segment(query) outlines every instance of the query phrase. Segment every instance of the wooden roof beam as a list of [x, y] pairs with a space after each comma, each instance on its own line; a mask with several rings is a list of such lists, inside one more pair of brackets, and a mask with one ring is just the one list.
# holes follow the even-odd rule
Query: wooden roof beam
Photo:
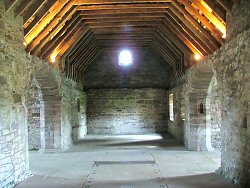
[[169, 8], [170, 4], [171, 3], [165, 3], [166, 2], [159, 4], [160, 3], [154, 4], [150, 3], [146, 4], [118, 4], [100, 5], [88, 5], [82, 6], [84, 5], [78, 6], [77, 5], [77, 10], [105, 10], [122, 9], [132, 8], [135, 9], [150, 9], [161, 8], [161, 9], [165, 8]]
[[80, 34], [82, 35], [79, 35], [76, 39], [75, 37], [75, 41], [70, 44], [72, 45], [67, 48], [62, 48], [65, 50], [61, 50], [59, 55], [60, 55], [61, 58], [62, 56], [62, 59], [66, 59], [66, 58], [70, 53], [74, 53], [72, 51], [76, 50], [79, 46], [82, 43], [80, 43], [82, 38], [86, 35], [92, 34], [91, 33], [89, 29], [85, 32], [85, 31]]
[[67, 16], [61, 20], [60, 23], [58, 23], [56, 27], [55, 27], [48, 33], [46, 37], [39, 42], [38, 45], [34, 46], [34, 50], [33, 48], [32, 51], [34, 54], [38, 54], [41, 49], [48, 43], [52, 40], [53, 40], [62, 33], [64, 33], [67, 29], [68, 28], [79, 18], [79, 15], [77, 14], [72, 15], [71, 12], [65, 15]]
[[127, 34], [136, 33], [151, 32], [155, 30], [155, 28], [151, 27], [140, 27], [126, 28], [122, 27], [120, 28], [112, 28], [114, 29], [106, 28], [97, 28], [94, 30], [93, 31], [94, 34], [114, 34], [112, 33], [121, 34]]
[[191, 55], [192, 53], [192, 52], [185, 43], [180, 39], [177, 34], [173, 32], [170, 28], [165, 26], [166, 25], [160, 24], [162, 25], [157, 25], [156, 28], [157, 32], [164, 38], [168, 41], [172, 43], [177, 44], [175, 45], [179, 47], [182, 52], [188, 55]]
[[[48, 9], [45, 8], [47, 7], [43, 7], [41, 14], [38, 15], [29, 25], [24, 31], [25, 31], [25, 39], [27, 44], [30, 44], [34, 39], [34, 38], [38, 36], [46, 26], [48, 24], [52, 21], [57, 14], [64, 6], [67, 2], [69, 0], [63, 0], [54, 2], [54, 0], [52, 0], [50, 4], [48, 5], [52, 8]], [[46, 11], [43, 10], [46, 9]]]
[[194, 34], [192, 30], [188, 27], [180, 20], [179, 19], [173, 12], [169, 11], [167, 15], [166, 13], [166, 16], [169, 20], [170, 21], [175, 25], [180, 28], [180, 32], [181, 30], [186, 36], [191, 43], [191, 40], [193, 44], [197, 44], [200, 48], [208, 54], [212, 53], [213, 51], [207, 46], [205, 42], [202, 41], [199, 37]]
[[63, 44], [64, 44], [64, 40], [65, 40], [69, 37], [70, 37], [75, 33], [73, 32], [78, 32], [76, 31], [81, 30], [82, 25], [81, 22], [76, 21], [75, 23], [71, 25], [69, 29], [63, 34], [59, 37], [58, 37], [56, 41], [52, 41], [49, 43], [49, 47], [48, 48], [46, 44], [43, 49], [40, 51], [42, 51], [41, 56], [43, 59], [48, 59], [48, 58], [52, 53], [52, 52], [57, 50], [58, 49], [62, 48]]
[[24, 25], [28, 22], [31, 17], [34, 16], [45, 3], [47, 1], [43, 0], [36, 0], [34, 4], [33, 3], [32, 7], [29, 7], [28, 11], [25, 12], [23, 16], [23, 19]]
[[98, 44], [95, 42], [97, 41], [91, 40], [83, 51], [80, 52], [78, 58], [76, 59], [77, 60], [71, 63], [75, 64], [77, 69], [82, 70], [83, 64], [84, 64], [84, 60], [86, 60], [86, 59], [91, 53], [91, 52], [96, 50], [100, 48]]
[[85, 16], [86, 15], [95, 15], [99, 14], [102, 15], [106, 15], [110, 14], [113, 15], [126, 14], [130, 14], [137, 13], [135, 14], [146, 13], [151, 13], [149, 14], [156, 13], [161, 13], [165, 12], [166, 9], [164, 8], [143, 8], [145, 9], [136, 8], [122, 9], [116, 8], [118, 9], [113, 9], [97, 10], [91, 10], [81, 11], [81, 14]]
[[64, 54], [77, 40], [87, 32], [89, 31], [89, 29], [85, 27], [81, 26], [83, 27], [81, 27], [75, 31], [73, 30], [69, 36], [68, 34], [68, 37], [64, 39], [60, 45], [61, 46], [56, 46], [58, 47], [54, 49], [54, 50], [55, 51], [50, 54], [56, 53], [58, 57], [58, 58], [64, 55]]
[[130, 1], [124, 0], [77, 0], [76, 3], [76, 5], [89, 5], [106, 4], [117, 4], [128, 3], [132, 4], [137, 3], [169, 3], [172, 1], [170, 0], [128, 0]]
[[[30, 44], [26, 49], [26, 50], [30, 51], [35, 48], [34, 54], [38, 54], [36, 53], [52, 38], [55, 33], [59, 32], [65, 24], [68, 19], [70, 19], [75, 12], [75, 10], [73, 6], [74, 1], [70, 1], [58, 14], [42, 31]], [[71, 12], [70, 10], [71, 8]]]
[[124, 22], [139, 21], [137, 22], [142, 21], [161, 21], [161, 18], [162, 20], [164, 16], [161, 17], [153, 18], [148, 17], [150, 18], [140, 17], [128, 17], [118, 18], [120, 17], [116, 18], [102, 19], [97, 19], [85, 20], [84, 23], [87, 24], [98, 23], [102, 23], [104, 24], [114, 22], [112, 23], [119, 22]]
[[160, 22], [138, 22], [134, 21], [136, 22], [122, 23], [118, 23], [114, 24], [112, 23], [108, 23], [104, 25], [99, 23], [95, 24], [90, 24], [86, 25], [91, 29], [102, 28], [111, 28], [109, 29], [118, 28], [122, 28], [126, 29], [126, 27], [153, 27], [153, 25], [155, 25], [159, 23]]
[[138, 17], [149, 18], [155, 18], [164, 16], [163, 12], [155, 12], [149, 13], [151, 12], [147, 13], [149, 12], [139, 13], [139, 14], [134, 12], [132, 13], [115, 14], [95, 14], [87, 15], [89, 14], [84, 14], [84, 11], [79, 11], [79, 15], [84, 15], [84, 20], [95, 19], [101, 19], [118, 18], [122, 18], [135, 17], [140, 18]]
[[211, 0], [204, 0], [207, 5], [212, 9], [215, 14], [219, 17], [226, 23], [226, 10], [224, 10], [224, 9], [217, 1]]
[[172, 56], [176, 58], [176, 59], [180, 59], [183, 54], [183, 52], [182, 52], [170, 42], [158, 32], [156, 32], [154, 36], [154, 38], [160, 42], [161, 42], [161, 45], [165, 47], [164, 48], [168, 50]]
[[80, 44], [77, 44], [73, 50], [69, 52], [68, 56], [67, 57], [67, 62], [72, 62], [78, 59], [81, 54], [81, 53], [85, 52], [86, 48], [91, 41], [95, 41], [96, 44], [96, 41], [94, 37], [93, 36], [92, 32], [87, 32], [81, 39], [79, 43]]
[[168, 64], [169, 66], [173, 68], [173, 63], [170, 62], [168, 58], [167, 58], [162, 50], [162, 48], [161, 50], [158, 46], [157, 48], [154, 42], [151, 46], [151, 50], [152, 49], [157, 53], [155, 54], [159, 54], [157, 55], [161, 57], [162, 60], [163, 58], [163, 62]]
[[98, 58], [98, 57], [101, 53], [102, 52], [99, 48], [98, 51], [94, 54], [93, 54], [91, 58], [88, 59], [85, 65], [82, 70], [84, 71], [82, 72], [85, 72], [89, 65], [94, 62], [94, 60]]
[[17, 17], [24, 13], [24, 11], [34, 2], [31, 0], [27, 2], [27, 0], [22, 0], [19, 4], [19, 6], [17, 6], [14, 13], [15, 17]]
[[43, 54], [44, 50], [48, 50], [53, 45], [59, 41], [63, 39], [64, 35], [66, 37], [67, 34], [71, 32], [71, 30], [75, 28], [76, 26], [80, 24], [81, 20], [82, 19], [78, 17], [74, 17], [76, 18], [71, 19], [69, 23], [70, 24], [68, 24], [64, 27], [54, 36], [52, 40], [51, 40], [42, 47], [40, 51], [37, 52], [37, 56], [41, 56]]
[[182, 3], [185, 7], [185, 8], [195, 19], [200, 20], [202, 24], [208, 28], [211, 32], [212, 34], [216, 39], [218, 41], [222, 44], [226, 41], [222, 38], [222, 33], [218, 30], [217, 29], [214, 25], [210, 23], [210, 21], [196, 10], [188, 1], [189, 0], [178, 0], [178, 2]]
[[226, 24], [224, 22], [214, 15], [208, 7], [204, 5], [204, 0], [203, 2], [202, 0], [203, 4], [198, 0], [192, 0], [192, 1], [198, 8], [210, 21], [211, 22], [224, 34], [222, 35], [226, 35]]
[[[174, 6], [172, 6], [170, 10], [175, 13], [176, 16], [188, 26], [192, 32], [196, 34], [205, 44], [209, 44], [207, 46], [213, 51], [217, 50], [220, 46], [219, 42], [216, 41], [211, 34], [210, 34], [194, 19], [180, 4], [175, 1], [177, 0], [173, 0], [172, 2]], [[178, 11], [178, 10], [182, 12], [183, 14], [182, 16]]]
[[208, 53], [201, 48], [198, 43], [193, 40], [178, 24], [174, 24], [170, 17], [166, 18], [163, 23], [164, 23], [165, 27], [166, 26], [176, 34], [188, 47], [194, 54], [199, 54], [203, 56], [207, 55]]
[[161, 43], [157, 40], [156, 40], [152, 43], [152, 47], [157, 46], [156, 50], [159, 51], [163, 52], [162, 53], [162, 57], [163, 56], [169, 61], [167, 61], [172, 68], [176, 63], [178, 63], [178, 61], [176, 61], [170, 54], [169, 56], [169, 51], [161, 45]]
[[92, 51], [86, 58], [85, 64], [81, 67], [81, 69], [84, 73], [86, 69], [93, 63], [95, 59], [97, 59], [102, 51], [101, 52], [101, 48], [98, 48], [98, 47]]
[[232, 6], [228, 1], [224, 0], [216, 0], [227, 12], [231, 12]]
[[5, 10], [6, 12], [13, 8], [16, 4], [17, 4], [18, 0], [5, 0]]

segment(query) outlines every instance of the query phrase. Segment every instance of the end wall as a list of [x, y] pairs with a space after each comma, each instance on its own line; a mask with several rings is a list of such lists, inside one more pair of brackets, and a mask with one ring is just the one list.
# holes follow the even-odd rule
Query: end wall
[[87, 119], [88, 133], [95, 134], [129, 134], [152, 133], [162, 133], [166, 132], [168, 115], [168, 104], [167, 106], [168, 97], [166, 89], [169, 85], [171, 76], [173, 73], [169, 65], [161, 61], [151, 52], [146, 49], [144, 50], [133, 52], [134, 56], [134, 64], [126, 67], [122, 67], [118, 65], [118, 52], [111, 52], [107, 51], [95, 62], [86, 70], [84, 77], [84, 87], [87, 91]]
[[165, 133], [167, 129], [168, 110], [167, 105], [167, 91], [162, 89], [100, 89], [96, 90], [89, 90], [87, 93], [88, 102], [87, 103], [88, 110], [87, 111], [87, 117], [88, 133], [93, 134], [132, 134], [155, 133]]

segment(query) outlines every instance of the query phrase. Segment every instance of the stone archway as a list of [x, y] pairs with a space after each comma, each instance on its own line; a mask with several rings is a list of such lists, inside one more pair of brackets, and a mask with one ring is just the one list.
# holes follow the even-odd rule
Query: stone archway
[[216, 149], [221, 148], [221, 113], [220, 106], [221, 104], [220, 99], [220, 95], [219, 93], [217, 80], [215, 76], [215, 74], [212, 78], [208, 89], [206, 101], [206, 124], [210, 127], [211, 131], [211, 142], [212, 148]]
[[185, 143], [188, 149], [197, 151], [212, 150], [211, 133], [211, 122], [210, 125], [207, 121], [207, 111], [210, 111], [210, 105], [208, 105], [207, 98], [209, 86], [212, 78], [214, 75], [212, 70], [212, 66], [209, 64], [197, 64], [191, 67], [188, 73], [187, 87], [186, 108], [186, 115], [185, 138]]
[[42, 151], [59, 151], [62, 149], [61, 142], [61, 98], [59, 92], [59, 84], [56, 78], [56, 76], [52, 68], [48, 67], [49, 68], [43, 68], [37, 71], [34, 76], [31, 86], [30, 92], [31, 99], [29, 100], [31, 103], [29, 106], [30, 113], [29, 120], [29, 145], [30, 149], [38, 149]]
[[29, 95], [29, 99], [26, 104], [28, 112], [28, 140], [29, 150], [39, 150], [41, 147], [41, 126], [39, 125], [43, 124], [42, 120], [44, 120], [44, 118], [42, 116], [44, 109], [41, 104], [42, 100], [42, 92], [39, 84], [36, 79], [37, 78], [33, 78], [29, 91], [30, 97]]

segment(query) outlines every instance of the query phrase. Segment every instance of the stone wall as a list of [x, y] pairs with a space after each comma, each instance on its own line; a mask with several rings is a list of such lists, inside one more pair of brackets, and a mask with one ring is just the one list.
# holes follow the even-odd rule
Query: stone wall
[[168, 98], [167, 91], [162, 89], [99, 89], [97, 90], [89, 90], [87, 93], [87, 117], [88, 133], [93, 134], [131, 134], [154, 133], [162, 133], [166, 132], [167, 128], [168, 114]]
[[[199, 102], [204, 102], [205, 96], [205, 88], [209, 88], [207, 84], [201, 84], [202, 80], [206, 78], [206, 74], [203, 72], [207, 72], [207, 79], [202, 83], [207, 83], [208, 80], [211, 80], [211, 74], [215, 76], [218, 84], [217, 87], [217, 91], [220, 96], [221, 130], [221, 161], [222, 159], [221, 166], [222, 174], [228, 179], [235, 183], [239, 183], [242, 187], [246, 188], [250, 187], [250, 160], [249, 162], [250, 156], [250, 107], [249, 109], [250, 99], [249, 91], [250, 85], [250, 65], [249, 61], [250, 57], [250, 30], [249, 26], [250, 12], [250, 1], [246, 0], [241, 0], [239, 5], [236, 3], [233, 7], [232, 11], [227, 15], [228, 25], [228, 37], [224, 46], [219, 50], [207, 57], [201, 62], [190, 68], [188, 72], [188, 82], [187, 84], [189, 93], [187, 107], [188, 111], [185, 116], [189, 118], [186, 123], [187, 131], [185, 131], [187, 143], [188, 142], [197, 146], [205, 145], [206, 139], [210, 136], [203, 124], [204, 124], [204, 117], [194, 116], [194, 111], [197, 111], [197, 100], [202, 100]], [[195, 143], [192, 143], [192, 137], [187, 137], [193, 134], [190, 130], [193, 130], [197, 136], [202, 138]], [[202, 132], [197, 131], [197, 129], [202, 130]], [[196, 122], [195, 124], [191, 122]]]
[[220, 108], [221, 104], [220, 99], [221, 101], [220, 94], [218, 89], [218, 85], [217, 80], [215, 76], [213, 76], [210, 83], [208, 90], [208, 93], [206, 101], [206, 121], [209, 125], [210, 123], [211, 131], [211, 143], [213, 148], [221, 148], [221, 112]]
[[87, 117], [88, 133], [93, 134], [131, 134], [144, 133], [165, 132], [167, 128], [168, 110], [168, 96], [165, 89], [170, 85], [172, 74], [172, 70], [169, 65], [161, 61], [151, 52], [147, 49], [143, 50], [137, 51], [132, 51], [134, 60], [134, 64], [130, 66], [124, 67], [118, 65], [118, 52], [104, 50], [104, 53], [91, 65], [87, 69], [84, 76], [84, 87], [87, 91]]
[[[45, 151], [61, 151], [67, 149], [75, 142], [82, 138], [86, 135], [86, 99], [85, 94], [82, 90], [82, 86], [71, 80], [66, 78], [57, 70], [51, 65], [33, 56], [27, 55], [27, 67], [30, 72], [30, 77], [37, 81], [37, 86], [40, 90], [40, 101], [34, 100], [37, 91], [31, 88], [29, 91], [28, 98], [31, 102], [29, 105], [30, 109], [35, 105], [40, 107], [40, 113], [38, 118], [40, 121], [40, 125], [35, 125], [40, 128], [34, 131], [40, 133], [40, 148], [36, 148]], [[79, 111], [78, 102], [81, 101], [81, 110]], [[30, 124], [30, 130], [34, 129]]]
[[29, 150], [37, 150], [41, 148], [41, 137], [40, 130], [41, 118], [40, 120], [42, 108], [41, 102], [42, 100], [42, 92], [38, 83], [36, 79], [34, 78], [32, 81], [30, 88], [30, 92], [29, 90], [30, 95], [29, 99], [26, 104], [28, 111], [28, 138]]
[[225, 176], [233, 182], [239, 183], [245, 188], [250, 187], [250, 142], [250, 97], [249, 93], [250, 83], [250, 65], [249, 61], [250, 57], [250, 11], [250, 1], [246, 0], [241, 0], [239, 4], [235, 4], [230, 14], [227, 15], [229, 37], [224, 47], [210, 58], [213, 63], [219, 88], [222, 94], [221, 106], [222, 120], [222, 171]]
[[71, 146], [73, 142], [76, 142], [83, 138], [87, 133], [86, 116], [86, 95], [77, 84], [73, 81], [66, 79], [63, 81], [62, 90], [62, 129], [63, 127], [62, 131], [63, 139], [62, 137], [63, 144], [62, 144], [64, 149], [66, 149], [70, 146]]
[[168, 118], [168, 133], [169, 133], [182, 143], [184, 143], [184, 131], [185, 113], [185, 85], [181, 85], [179, 86], [174, 88], [170, 90], [168, 90], [168, 95], [173, 94], [173, 98], [174, 98], [173, 102], [174, 110], [174, 119], [173, 121]]
[[118, 65], [118, 52], [112, 52], [106, 51], [92, 64], [88, 68], [85, 72], [84, 79], [84, 86], [86, 89], [95, 88], [167, 88], [173, 77], [173, 71], [167, 63], [162, 62], [150, 51], [145, 49], [144, 51], [133, 51], [134, 60], [134, 64], [126, 67], [122, 67]]
[[[30, 175], [29, 169], [28, 150], [28, 127], [29, 129], [29, 137], [30, 149], [59, 150], [63, 150], [67, 148], [72, 144], [72, 140], [76, 140], [82, 138], [86, 133], [86, 120], [85, 109], [86, 99], [81, 87], [74, 82], [66, 79], [54, 66], [33, 56], [26, 54], [23, 42], [23, 25], [21, 17], [15, 18], [12, 11], [5, 13], [4, 2], [0, 0], [0, 97], [0, 188], [7, 188], [12, 187], [26, 178]], [[81, 99], [82, 110], [78, 111], [77, 100]], [[78, 112], [76, 116], [74, 112]]]
[[25, 179], [29, 174], [28, 148], [27, 113], [27, 109], [25, 105], [25, 93], [27, 86], [27, 80], [29, 80], [29, 75], [26, 69], [26, 58], [23, 44], [22, 20], [18, 18], [15, 20], [12, 12], [5, 14], [4, 1], [0, 1], [0, 74], [0, 183], [1, 187], [12, 187], [17, 183]]

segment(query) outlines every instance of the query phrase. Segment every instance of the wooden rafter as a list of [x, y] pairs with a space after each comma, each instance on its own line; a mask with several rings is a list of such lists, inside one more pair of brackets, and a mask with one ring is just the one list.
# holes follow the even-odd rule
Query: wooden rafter
[[44, 4], [46, 1], [44, 0], [36, 0], [34, 4], [30, 7], [29, 7], [28, 11], [25, 12], [23, 16], [23, 21], [25, 25], [31, 17], [35, 15]]
[[177, 71], [175, 75], [180, 76], [184, 71], [183, 67], [188, 67], [190, 63], [184, 64], [184, 59], [188, 59], [194, 54], [199, 54], [205, 56], [212, 53], [219, 48], [223, 44], [226, 31], [226, 26], [225, 13], [231, 10], [232, 4], [227, 0], [128, 0], [32, 0], [27, 2], [24, 0], [5, 0], [5, 7], [6, 11], [13, 9], [16, 16], [23, 16], [24, 24], [24, 33], [27, 51], [44, 59], [50, 61], [56, 59], [57, 63], [61, 58], [65, 60], [67, 70], [71, 71], [70, 75], [77, 80], [82, 76], [82, 70], [86, 70], [89, 65], [103, 49], [118, 49], [124, 45], [128, 46], [134, 49], [152, 48], [155, 53], [163, 60], [172, 66], [173, 70]]
[[24, 31], [27, 44], [34, 40], [35, 36], [36, 38], [37, 36], [55, 16], [58, 12], [65, 4], [67, 1], [68, 0], [63, 0], [59, 2], [55, 1], [57, 0], [53, 0], [48, 3], [43, 6], [50, 7], [48, 13], [45, 8], [43, 9], [42, 10], [28, 26]]
[[[222, 44], [223, 42], [224, 44], [224, 39], [222, 37], [222, 33], [218, 31], [216, 27], [212, 24], [209, 21], [206, 17], [202, 16], [202, 14], [201, 14], [192, 6], [191, 5], [188, 1], [189, 0], [177, 0], [185, 6], [185, 8], [195, 19], [200, 21], [205, 27], [209, 29], [211, 33], [216, 39], [218, 41]], [[179, 5], [174, 2], [176, 1], [173, 1], [173, 4], [177, 6]]]
[[5, 0], [5, 10], [6, 12], [10, 10], [12, 8], [17, 4], [18, 0]]
[[[68, 19], [71, 18], [75, 11], [74, 7], [70, 12], [69, 10], [71, 9], [74, 2], [70, 1], [58, 14], [42, 31], [31, 43], [28, 47], [27, 51], [28, 50], [30, 51], [34, 48], [39, 45], [35, 51], [34, 54], [35, 54], [43, 47], [45, 43], [47, 43], [50, 38], [52, 38], [55, 33], [59, 31]], [[66, 17], [63, 19], [64, 15]]]
[[[77, 0], [76, 3], [76, 5], [87, 5], [91, 4], [95, 5], [100, 4], [117, 4], [128, 3], [128, 1], [124, 0]], [[166, 2], [171, 3], [171, 0], [129, 0], [130, 5], [131, 4], [140, 3], [168, 3]]]
[[229, 1], [223, 0], [216, 0], [226, 11], [230, 12], [232, 8], [232, 5], [227, 2]]
[[31, 0], [27, 2], [26, 0], [22, 0], [19, 5], [19, 6], [16, 7], [15, 12], [15, 17], [19, 16], [24, 13], [24, 11], [34, 2]]
[[193, 0], [191, 1], [195, 4], [194, 5], [198, 7], [198, 8], [210, 21], [211, 22], [224, 34], [226, 33], [226, 26], [224, 22], [217, 17], [205, 6], [198, 0]]

